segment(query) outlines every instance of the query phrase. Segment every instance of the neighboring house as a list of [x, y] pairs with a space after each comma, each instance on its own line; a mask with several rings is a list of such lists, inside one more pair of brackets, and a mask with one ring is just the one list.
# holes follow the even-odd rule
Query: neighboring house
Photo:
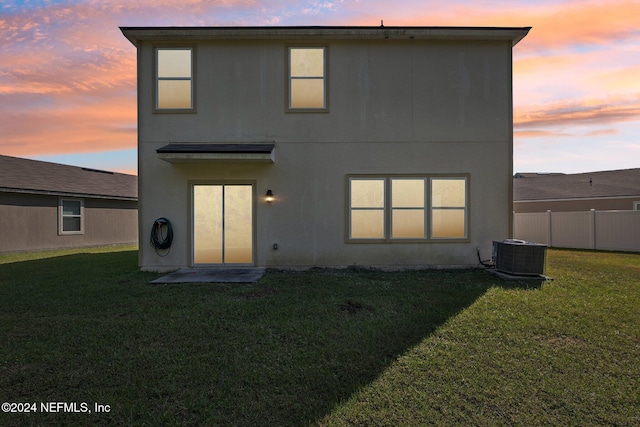
[[140, 242], [147, 242], [152, 231], [166, 236], [168, 226], [153, 226], [158, 217], [170, 220], [174, 235], [169, 248], [159, 249], [146, 243], [140, 245], [139, 262], [142, 270], [165, 271], [187, 266], [236, 265], [301, 268], [316, 266], [382, 266], [386, 267], [477, 266], [477, 247], [488, 254], [493, 240], [509, 238], [512, 228], [512, 175], [513, 129], [512, 96], [512, 47], [527, 35], [530, 28], [408, 27], [127, 27], [121, 31], [137, 48], [138, 91], [139, 219]]
[[552, 174], [518, 173], [514, 175], [513, 183], [514, 193], [514, 212], [519, 213], [542, 212], [550, 211], [555, 212], [571, 212], [597, 210], [640, 210], [640, 168], [572, 174]]
[[0, 155], [0, 213], [5, 225], [0, 243], [0, 252], [10, 252], [137, 243], [137, 176]]

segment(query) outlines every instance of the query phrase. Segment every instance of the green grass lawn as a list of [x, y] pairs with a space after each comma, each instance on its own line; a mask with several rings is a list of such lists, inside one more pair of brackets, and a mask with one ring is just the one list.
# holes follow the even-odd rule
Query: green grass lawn
[[[269, 271], [258, 284], [205, 284], [147, 285], [157, 274], [139, 272], [135, 248], [102, 248], [88, 250], [0, 256], [0, 402], [36, 403], [37, 413], [0, 413], [0, 425], [245, 425], [249, 426], [326, 425], [640, 425], [640, 254], [549, 250], [546, 274], [556, 279], [538, 286], [504, 282], [481, 270], [401, 272], [311, 270], [306, 272]], [[42, 413], [42, 405], [64, 412], [64, 406], [50, 402], [62, 402], [79, 412]], [[103, 412], [95, 413], [95, 403], [105, 405]]]

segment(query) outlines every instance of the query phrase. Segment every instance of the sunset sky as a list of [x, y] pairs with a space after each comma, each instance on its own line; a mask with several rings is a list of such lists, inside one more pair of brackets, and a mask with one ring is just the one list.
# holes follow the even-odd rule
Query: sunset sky
[[640, 167], [640, 0], [595, 1], [501, 0], [448, 1], [414, 0], [352, 0], [291, 1], [231, 0], [208, 1], [192, 0], [38, 0], [24, 1], [0, 0], [0, 154], [97, 168], [136, 174], [136, 50], [119, 30], [119, 26], [172, 26], [379, 25], [382, 19], [386, 26], [532, 26], [529, 35], [514, 48], [514, 172], [563, 172], [568, 173]]

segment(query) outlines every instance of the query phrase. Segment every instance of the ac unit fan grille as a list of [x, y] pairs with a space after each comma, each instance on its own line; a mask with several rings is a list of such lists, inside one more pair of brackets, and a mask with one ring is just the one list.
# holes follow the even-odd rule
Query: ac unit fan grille
[[544, 275], [545, 271], [546, 251], [546, 246], [539, 244], [527, 242], [509, 241], [500, 242], [494, 241], [495, 266], [496, 270], [513, 275]]

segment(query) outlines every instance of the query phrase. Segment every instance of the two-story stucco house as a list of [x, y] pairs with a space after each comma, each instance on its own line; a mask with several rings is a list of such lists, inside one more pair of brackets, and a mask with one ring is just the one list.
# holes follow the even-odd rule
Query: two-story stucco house
[[[477, 265], [477, 247], [488, 254], [493, 241], [510, 237], [512, 210], [512, 49], [528, 32], [530, 28], [407, 27], [126, 27], [121, 31], [137, 48], [138, 74], [140, 267], [145, 270], [166, 271], [182, 267], [243, 265], [267, 267], [358, 266], [424, 267]], [[159, 217], [169, 219], [174, 234], [170, 247], [162, 249], [146, 244]]]

